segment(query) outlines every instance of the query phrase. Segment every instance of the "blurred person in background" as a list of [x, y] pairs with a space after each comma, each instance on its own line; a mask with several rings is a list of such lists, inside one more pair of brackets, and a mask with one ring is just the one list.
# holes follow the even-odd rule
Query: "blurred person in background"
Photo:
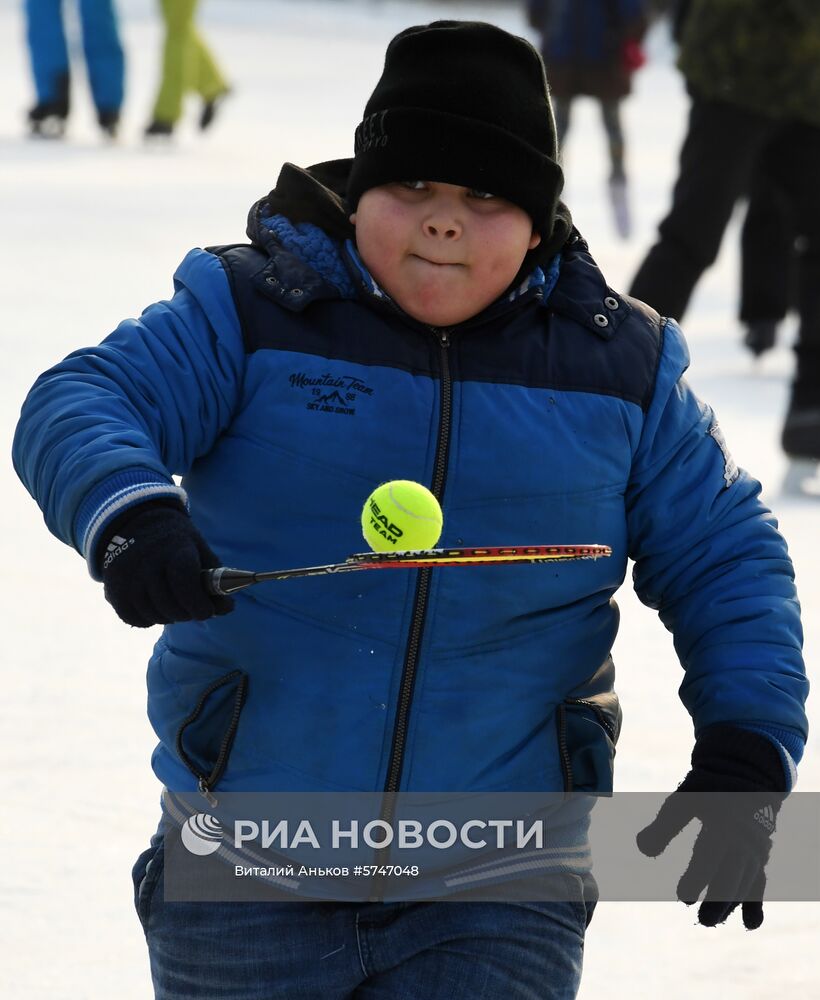
[[[785, 452], [794, 458], [820, 459], [820, 189], [820, 4], [815, 0], [781, 0], [775, 14], [768, 0], [686, 0], [677, 14], [681, 48], [679, 62], [691, 99], [688, 129], [680, 154], [679, 172], [669, 212], [659, 227], [659, 239], [650, 250], [633, 281], [630, 293], [654, 306], [663, 315], [681, 320], [699, 277], [716, 259], [724, 231], [737, 201], [746, 194], [754, 166], [765, 156], [768, 170], [789, 203], [794, 218], [800, 221], [802, 241], [796, 293], [800, 322], [796, 351], [796, 368], [781, 440]], [[763, 280], [783, 282], [776, 265]], [[769, 248], [772, 261], [783, 251], [775, 245]]]
[[[28, 114], [30, 133], [35, 136], [60, 139], [64, 134], [70, 109], [70, 64], [61, 0], [26, 0], [27, 39], [36, 92], [36, 103]], [[118, 31], [116, 12], [112, 0], [78, 0], [84, 52], [90, 86], [100, 128], [107, 137], [114, 138], [118, 127], [124, 92], [124, 55]]]
[[200, 130], [205, 130], [211, 125], [219, 106], [230, 90], [229, 86], [208, 47], [195, 26], [195, 17], [199, 0], [159, 0], [165, 27], [161, 82], [155, 102], [151, 121], [145, 130], [145, 138], [170, 137], [182, 114], [184, 95], [189, 92], [197, 93], [202, 99], [199, 121]]
[[609, 191], [618, 233], [626, 239], [631, 230], [624, 159], [625, 140], [621, 116], [621, 102], [630, 93], [632, 74], [646, 61], [640, 44], [647, 26], [647, 5], [645, 0], [528, 0], [529, 23], [541, 34], [541, 50], [548, 73], [559, 141], [562, 147], [569, 128], [572, 100], [580, 96], [591, 96], [599, 101], [610, 157]]
[[797, 274], [807, 244], [797, 234], [799, 230], [798, 220], [794, 219], [789, 197], [780, 187], [776, 178], [776, 143], [765, 148], [760, 160], [755, 165], [748, 193], [749, 201], [741, 232], [741, 273], [739, 319], [744, 328], [744, 344], [756, 358], [775, 346], [778, 327], [790, 310], [796, 306]]

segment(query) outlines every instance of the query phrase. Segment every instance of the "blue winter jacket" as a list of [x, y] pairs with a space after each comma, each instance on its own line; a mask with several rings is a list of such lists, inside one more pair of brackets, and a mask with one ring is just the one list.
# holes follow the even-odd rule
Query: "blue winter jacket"
[[449, 330], [428, 328], [400, 311], [365, 271], [352, 244], [332, 240], [317, 226], [267, 216], [264, 201], [251, 216], [251, 245], [190, 251], [175, 275], [175, 295], [120, 325], [101, 345], [76, 352], [39, 378], [25, 402], [13, 452], [18, 473], [42, 507], [49, 530], [90, 559], [114, 515], [148, 497], [184, 495], [199, 529], [226, 565], [262, 569], [333, 562], [364, 548], [358, 521], [364, 498], [382, 481], [401, 478], [426, 483], [442, 501], [445, 546], [598, 542], [612, 546], [612, 558], [561, 564], [358, 573], [270, 583], [241, 592], [230, 615], [165, 627], [148, 667], [149, 713], [159, 741], [152, 763], [160, 780], [174, 790], [543, 791], [608, 789], [620, 719], [610, 654], [619, 622], [614, 596], [632, 558], [636, 591], [672, 632], [685, 675], [679, 692], [697, 731], [724, 720], [763, 728], [797, 759], [807, 735], [799, 610], [786, 546], [752, 479], [733, 464], [711, 409], [696, 398], [683, 378], [689, 357], [678, 326], [609, 287], [576, 233], [556, 260], [479, 315]]

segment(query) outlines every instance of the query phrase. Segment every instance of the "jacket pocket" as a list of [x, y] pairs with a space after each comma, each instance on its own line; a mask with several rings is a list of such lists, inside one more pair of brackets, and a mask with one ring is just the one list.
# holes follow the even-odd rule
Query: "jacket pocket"
[[181, 760], [196, 778], [199, 790], [213, 807], [218, 803], [212, 792], [226, 769], [236, 734], [247, 691], [248, 676], [239, 670], [234, 670], [209, 684], [199, 697], [193, 711], [181, 722], [176, 735], [176, 750]]
[[611, 691], [603, 701], [594, 696], [588, 699], [568, 698], [557, 708], [557, 735], [565, 791], [604, 794], [612, 794], [614, 759], [620, 726], [621, 713], [616, 697]]
[[163, 872], [164, 865], [163, 838], [161, 834], [157, 833], [152, 838], [150, 846], [140, 855], [132, 869], [132, 876], [135, 908], [143, 930], [147, 933], [149, 915], [152, 901]]

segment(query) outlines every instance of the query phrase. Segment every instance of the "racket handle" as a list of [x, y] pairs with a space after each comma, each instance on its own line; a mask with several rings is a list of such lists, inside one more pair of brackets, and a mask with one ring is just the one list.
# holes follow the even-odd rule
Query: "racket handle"
[[208, 593], [217, 596], [226, 596], [250, 586], [257, 582], [255, 572], [225, 567], [219, 567], [202, 571], [203, 584]]

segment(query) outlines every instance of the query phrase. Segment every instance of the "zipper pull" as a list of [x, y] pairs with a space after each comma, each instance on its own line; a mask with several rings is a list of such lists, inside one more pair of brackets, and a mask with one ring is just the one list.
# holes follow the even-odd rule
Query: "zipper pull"
[[218, 804], [218, 800], [210, 791], [206, 783], [204, 778], [200, 778], [198, 784], [198, 789], [200, 793], [207, 801], [211, 807], [216, 807]]
[[450, 330], [446, 329], [440, 329], [436, 331], [441, 345], [443, 348], [447, 348], [451, 345], [450, 336]]

